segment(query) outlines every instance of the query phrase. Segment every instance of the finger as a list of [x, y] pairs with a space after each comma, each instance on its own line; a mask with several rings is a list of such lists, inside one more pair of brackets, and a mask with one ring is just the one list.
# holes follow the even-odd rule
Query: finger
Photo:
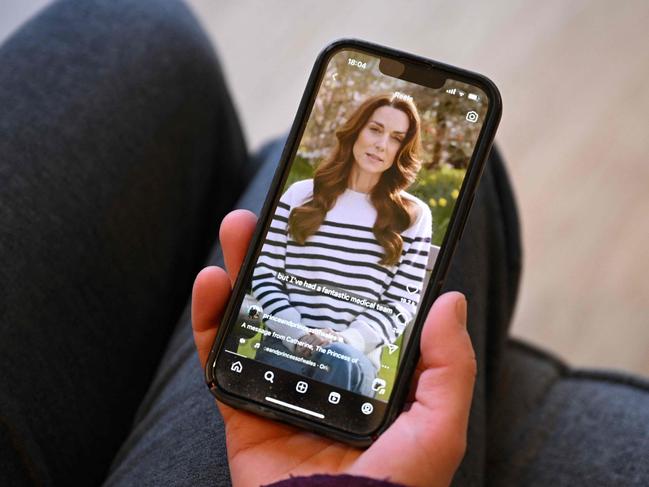
[[218, 267], [209, 267], [200, 272], [194, 283], [192, 303], [192, 323], [195, 342], [201, 363], [204, 366], [215, 338], [217, 329], [230, 294], [231, 286], [237, 276], [248, 247], [256, 222], [256, 216], [247, 210], [235, 210], [227, 215], [223, 220], [220, 229], [220, 241], [228, 274]]
[[301, 357], [307, 358], [311, 356], [311, 351], [309, 348], [305, 347], [299, 347], [299, 350], [297, 347], [295, 350], [295, 354]]
[[421, 364], [421, 359], [420, 359], [414, 372], [411, 380], [409, 392], [406, 401], [407, 405], [415, 401], [415, 397], [418, 381], [422, 371]]
[[439, 417], [444, 416], [445, 420], [458, 428], [466, 430], [476, 373], [476, 364], [475, 355], [466, 326], [466, 301], [462, 293], [450, 292], [439, 297], [432, 306], [423, 329], [420, 343], [421, 355], [419, 371], [415, 395], [416, 401], [427, 409], [435, 411]]
[[318, 339], [313, 340], [311, 344], [315, 347], [317, 346], [321, 347], [325, 347], [331, 344], [332, 343], [330, 340], [318, 338]]
[[251, 212], [247, 210], [235, 210], [226, 215], [221, 224], [219, 234], [220, 243], [223, 251], [224, 260], [226, 269], [232, 285], [236, 279], [245, 256], [257, 224], [257, 217]]
[[[300, 352], [301, 356], [307, 358], [312, 356], [313, 350], [307, 346], [300, 346]], [[313, 339], [311, 335], [301, 338], [300, 341], [315, 348], [315, 344]]]
[[358, 461], [349, 473], [383, 478], [390, 475], [392, 481], [413, 485], [448, 485], [465, 452], [468, 417], [475, 376], [475, 360], [471, 344], [466, 328], [466, 301], [460, 293], [447, 293], [437, 299], [428, 314], [421, 337], [420, 375], [416, 386], [415, 399], [410, 408], [399, 416], [395, 422]]
[[201, 366], [204, 367], [214, 340], [231, 291], [230, 281], [225, 271], [218, 267], [206, 267], [196, 277], [193, 288], [191, 310], [193, 334]]
[[[420, 343], [421, 354], [411, 381], [411, 385], [407, 401], [409, 403], [414, 401], [420, 375], [428, 368], [430, 368], [429, 358], [431, 357], [431, 353], [436, 346], [439, 347], [439, 344], [431, 343], [431, 331], [433, 326], [440, 326], [435, 324], [437, 313], [439, 312], [437, 307], [433, 306], [430, 311], [425, 323]], [[461, 305], [465, 307], [466, 303], [462, 294], [453, 292], [439, 298], [439, 300], [452, 298], [462, 300]], [[466, 309], [464, 309], [462, 318], [457, 321], [460, 321], [460, 331], [466, 327]], [[443, 333], [439, 333], [439, 339], [444, 340]], [[436, 355], [437, 357], [446, 350], [440, 350]], [[444, 306], [448, 309], [447, 305], [445, 305], [441, 302], [436, 306]], [[444, 323], [451, 323], [448, 319]], [[472, 348], [469, 354], [473, 355]], [[446, 362], [443, 358], [440, 363]], [[448, 346], [444, 348], [448, 351]], [[435, 342], [434, 336], [432, 341]]]
[[[304, 335], [298, 340], [302, 343], [307, 344], [313, 344], [315, 341], [314, 335]], [[301, 348], [305, 348], [301, 345], [300, 346]]]
[[313, 345], [319, 344], [322, 340], [319, 336], [315, 335], [309, 335], [305, 341], [310, 344]]

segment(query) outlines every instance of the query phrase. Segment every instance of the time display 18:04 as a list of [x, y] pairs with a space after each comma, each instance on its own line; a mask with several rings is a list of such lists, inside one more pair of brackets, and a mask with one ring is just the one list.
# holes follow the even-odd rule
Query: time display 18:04
[[366, 62], [362, 62], [352, 58], [348, 58], [348, 64], [354, 66], [358, 67], [362, 69], [366, 69], [367, 65], [367, 63]]

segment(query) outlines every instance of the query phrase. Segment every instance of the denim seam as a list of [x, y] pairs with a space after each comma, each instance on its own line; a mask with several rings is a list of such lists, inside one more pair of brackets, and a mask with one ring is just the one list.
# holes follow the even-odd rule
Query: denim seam
[[619, 372], [592, 370], [575, 370], [569, 373], [567, 378], [585, 381], [589, 381], [604, 382], [615, 385], [626, 386], [633, 389], [640, 390], [645, 393], [649, 393], [649, 382], [643, 378], [629, 375], [627, 376]]
[[570, 367], [562, 360], [555, 355], [546, 351], [540, 349], [535, 346], [518, 339], [509, 337], [508, 342], [508, 346], [510, 346], [521, 351], [528, 353], [536, 358], [546, 362], [550, 362], [557, 371], [560, 376], [564, 377], [572, 373]]

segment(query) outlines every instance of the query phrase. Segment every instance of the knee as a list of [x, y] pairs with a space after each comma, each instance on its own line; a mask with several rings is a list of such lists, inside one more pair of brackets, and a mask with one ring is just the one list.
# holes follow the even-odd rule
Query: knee
[[353, 359], [358, 357], [365, 356], [362, 352], [349, 344], [337, 342], [338, 343], [333, 343], [327, 346], [326, 348], [331, 351], [341, 355], [349, 357]]
[[[131, 62], [151, 70], [158, 80], [163, 74], [185, 84], [197, 85], [205, 76], [210, 74], [211, 69], [218, 66], [212, 45], [193, 14], [183, 2], [176, 0], [156, 0], [143, 2], [139, 0], [96, 1], [112, 23], [112, 27], [116, 29], [120, 39], [113, 39], [122, 47], [122, 56], [131, 57]], [[209, 82], [216, 81], [210, 78]]]
[[149, 87], [156, 89], [155, 81], [163, 79], [173, 80], [177, 86], [180, 76], [187, 83], [193, 79], [194, 88], [215, 64], [215, 55], [210, 42], [192, 13], [183, 2], [176, 0], [86, 0], [55, 2], [23, 29], [30, 38], [43, 38], [38, 44], [44, 56], [65, 57], [66, 69], [95, 82], [95, 88], [106, 85], [118, 90], [120, 86], [142, 86], [143, 81], [155, 82]]

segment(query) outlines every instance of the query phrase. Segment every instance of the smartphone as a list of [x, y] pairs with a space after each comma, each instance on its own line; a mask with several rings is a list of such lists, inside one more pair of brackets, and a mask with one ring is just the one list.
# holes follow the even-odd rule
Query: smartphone
[[418, 357], [420, 333], [429, 307], [439, 294], [462, 231], [501, 116], [501, 98], [495, 85], [482, 75], [364, 41], [344, 39], [325, 47], [315, 62], [252, 241], [232, 293], [206, 367], [206, 381], [214, 396], [224, 403], [362, 447], [368, 445], [390, 425], [403, 406]]

